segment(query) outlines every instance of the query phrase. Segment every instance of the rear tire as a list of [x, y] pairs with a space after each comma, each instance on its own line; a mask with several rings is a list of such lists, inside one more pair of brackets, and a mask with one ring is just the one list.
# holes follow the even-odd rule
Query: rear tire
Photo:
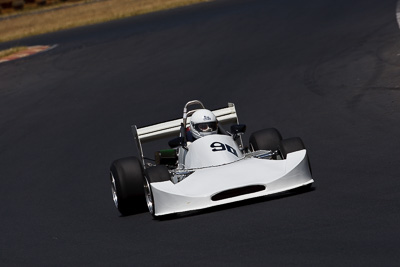
[[254, 150], [269, 150], [274, 151], [278, 149], [280, 141], [282, 140], [282, 137], [280, 133], [277, 129], [273, 128], [267, 128], [269, 129], [265, 129], [254, 132], [250, 137], [249, 142], [251, 148], [252, 146]]
[[149, 211], [152, 216], [155, 217], [155, 206], [153, 194], [151, 187], [151, 183], [169, 181], [171, 177], [167, 167], [164, 165], [159, 165], [152, 167], [148, 168], [145, 172], [145, 178], [144, 187], [146, 203]]
[[111, 164], [110, 171], [111, 187], [114, 203], [117, 208], [123, 216], [140, 213], [144, 211], [146, 206], [144, 190], [143, 189], [143, 169], [139, 160], [135, 157], [129, 157], [116, 160]]

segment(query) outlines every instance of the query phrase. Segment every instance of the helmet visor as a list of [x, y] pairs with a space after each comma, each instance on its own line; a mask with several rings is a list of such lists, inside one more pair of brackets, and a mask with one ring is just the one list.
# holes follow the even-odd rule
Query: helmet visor
[[200, 132], [212, 132], [217, 130], [217, 122], [207, 122], [205, 123], [201, 123], [197, 124], [194, 126], [197, 131]]

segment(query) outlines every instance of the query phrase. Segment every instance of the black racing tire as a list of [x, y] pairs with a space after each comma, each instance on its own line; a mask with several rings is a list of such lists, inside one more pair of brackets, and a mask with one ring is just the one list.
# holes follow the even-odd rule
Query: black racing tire
[[305, 149], [305, 146], [301, 138], [297, 137], [292, 137], [294, 138], [290, 138], [282, 140], [281, 139], [279, 146], [279, 150], [281, 154], [283, 159], [285, 159], [287, 158], [287, 154]]
[[277, 129], [273, 128], [267, 128], [269, 129], [265, 129], [257, 131], [251, 134], [249, 141], [250, 147], [251, 147], [255, 150], [269, 150], [274, 151], [278, 149], [280, 141], [282, 140], [282, 137], [280, 133]]
[[142, 212], [144, 212], [146, 207], [145, 196], [143, 185], [144, 177], [142, 163], [135, 157], [128, 157], [126, 158], [118, 159], [113, 162], [110, 167], [110, 172], [111, 186], [114, 203], [121, 214], [125, 216]]
[[164, 165], [156, 165], [158, 166], [151, 167], [145, 170], [145, 178], [144, 187], [146, 203], [149, 211], [152, 216], [155, 217], [155, 204], [152, 190], [150, 184], [153, 183], [168, 181], [172, 178], [169, 172], [167, 167]]

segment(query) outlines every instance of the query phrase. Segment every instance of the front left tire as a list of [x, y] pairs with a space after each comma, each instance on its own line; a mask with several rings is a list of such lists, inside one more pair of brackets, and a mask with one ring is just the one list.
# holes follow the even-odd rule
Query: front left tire
[[[279, 149], [283, 159], [287, 159], [287, 155], [290, 153], [302, 150], [306, 148], [301, 138], [297, 137], [292, 137], [294, 138], [290, 138], [282, 140], [281, 141], [279, 145]], [[291, 190], [291, 191], [295, 192], [299, 192], [308, 191], [312, 188], [312, 184], [307, 184], [307, 185]], [[310, 173], [312, 177], [312, 171], [311, 166], [308, 155], [307, 154], [307, 159], [310, 172]]]
[[301, 138], [297, 137], [295, 137], [286, 139], [280, 141], [279, 145], [279, 149], [283, 158], [285, 159], [287, 158], [287, 154], [305, 149], [305, 146]]
[[282, 139], [282, 137], [280, 133], [277, 129], [273, 128], [267, 128], [269, 129], [265, 129], [257, 131], [251, 134], [249, 141], [250, 146], [255, 150], [269, 150], [274, 151], [278, 149], [279, 144]]

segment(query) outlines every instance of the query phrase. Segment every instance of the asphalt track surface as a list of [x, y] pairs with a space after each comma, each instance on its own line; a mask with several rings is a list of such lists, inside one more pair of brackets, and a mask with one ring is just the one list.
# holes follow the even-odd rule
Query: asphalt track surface
[[[0, 204], [0, 266], [106, 266], [110, 265], [137, 266], [206, 265], [255, 266], [398, 266], [400, 259], [400, 161], [400, 32], [396, 19], [396, 1], [366, 0], [299, 1], [293, 0], [234, 0], [214, 2], [31, 38], [1, 45], [59, 45], [51, 51], [0, 65], [0, 157], [1, 171]], [[301, 136], [309, 151], [315, 182], [314, 190], [302, 194], [268, 197], [160, 221], [154, 219], [147, 213], [121, 217], [112, 203], [108, 175], [109, 165], [115, 159], [136, 154], [130, 130], [130, 124], [146, 125], [180, 117], [183, 105], [190, 99], [200, 99], [211, 109], [222, 107], [228, 102], [236, 103], [240, 121], [248, 126], [247, 138], [252, 131], [269, 127], [277, 127], [284, 137]], [[155, 144], [145, 148], [151, 151], [161, 147]]]

